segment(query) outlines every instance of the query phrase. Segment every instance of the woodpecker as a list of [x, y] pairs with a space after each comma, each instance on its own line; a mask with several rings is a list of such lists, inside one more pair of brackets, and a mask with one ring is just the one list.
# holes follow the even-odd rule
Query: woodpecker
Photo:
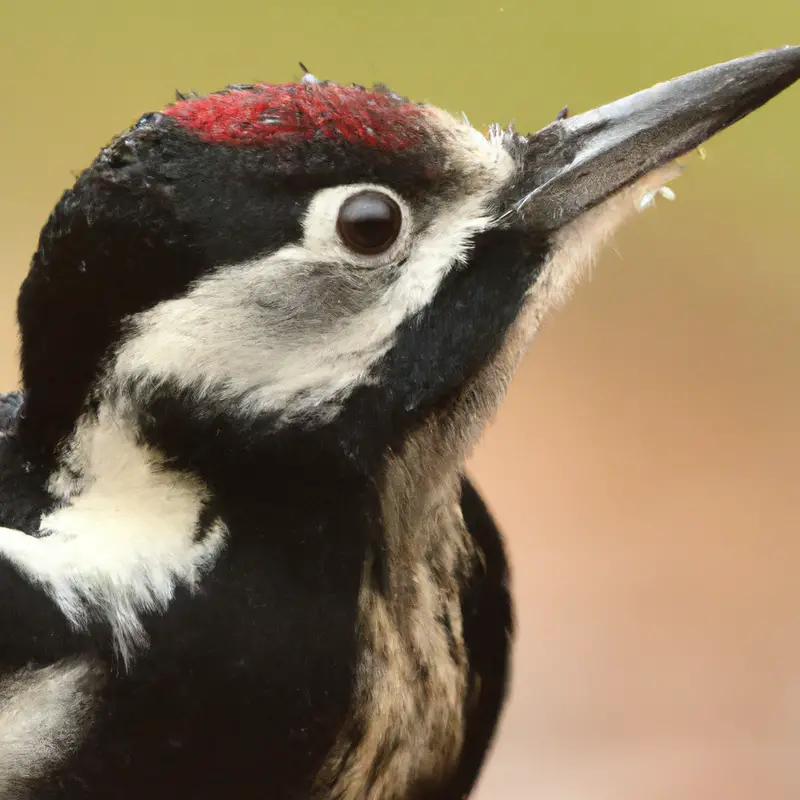
[[470, 794], [485, 760], [506, 695], [514, 618], [502, 538], [485, 503], [465, 474], [465, 459], [493, 414], [543, 315], [562, 299], [610, 234], [681, 171], [677, 160], [800, 78], [800, 47], [784, 47], [700, 70], [585, 113], [564, 113], [532, 136], [493, 125], [486, 135], [433, 106], [412, 102], [384, 87], [347, 86], [306, 76], [298, 83], [238, 85], [205, 96], [191, 95], [141, 119], [106, 146], [63, 196], [45, 224], [18, 302], [22, 390], [0, 398], [0, 798], [268, 798], [284, 800], [461, 800]]

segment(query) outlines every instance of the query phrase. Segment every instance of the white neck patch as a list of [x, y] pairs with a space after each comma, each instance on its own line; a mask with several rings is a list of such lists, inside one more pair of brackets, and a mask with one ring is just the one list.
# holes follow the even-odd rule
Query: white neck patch
[[178, 586], [194, 589], [205, 572], [212, 567], [224, 547], [227, 530], [218, 519], [197, 539], [198, 525], [208, 494], [202, 484], [192, 477], [163, 469], [163, 461], [149, 448], [136, 441], [133, 431], [114, 410], [102, 406], [97, 419], [87, 418], [79, 423], [61, 469], [52, 477], [49, 488], [64, 504], [41, 520], [39, 537], [8, 529], [0, 529], [0, 557], [5, 557], [34, 583], [46, 591], [78, 630], [94, 618], [106, 619], [111, 628], [116, 650], [126, 667], [130, 665], [137, 649], [146, 646], [147, 638], [139, 615], [165, 610]]

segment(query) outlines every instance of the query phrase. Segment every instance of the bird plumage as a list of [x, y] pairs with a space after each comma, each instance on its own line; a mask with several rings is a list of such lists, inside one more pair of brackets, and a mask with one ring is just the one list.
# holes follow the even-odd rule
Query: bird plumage
[[[471, 272], [453, 276], [454, 287], [430, 305], [439, 285], [486, 222], [486, 204], [512, 162], [500, 147], [433, 115], [411, 154], [392, 137], [376, 141], [373, 122], [363, 141], [331, 128], [298, 171], [309, 128], [256, 149], [250, 140], [225, 147], [185, 129], [168, 114], [149, 115], [111, 144], [65, 194], [46, 225], [19, 300], [25, 404], [6, 437], [20, 464], [32, 463], [45, 500], [29, 528], [4, 531], [1, 550], [16, 574], [6, 608], [25, 608], [32, 593], [41, 605], [25, 636], [57, 634], [38, 654], [18, 637], [3, 670], [14, 675], [27, 664], [65, 665], [61, 683], [91, 711], [66, 744], [55, 708], [52, 727], [38, 732], [62, 757], [18, 773], [39, 797], [68, 797], [82, 790], [135, 797], [157, 785], [198, 798], [268, 786], [275, 797], [460, 797], [468, 788], [490, 740], [504, 688], [510, 617], [503, 555], [496, 530], [470, 494], [477, 532], [461, 511], [461, 462], [480, 425], [465, 435], [457, 390], [504, 340], [497, 318], [514, 319], [537, 258], [515, 275], [493, 278], [494, 246], [472, 251]], [[341, 248], [328, 225], [353, 176], [395, 196], [410, 224], [392, 260], [354, 256]], [[388, 94], [304, 84], [292, 92], [355, 96], [408, 110], [404, 101]], [[242, 88], [215, 98], [244, 100], [261, 94]], [[460, 298], [464, 317], [445, 314], [449, 296]], [[518, 252], [530, 247], [523, 232], [508, 245]], [[0, 523], [13, 528], [11, 503]], [[497, 641], [490, 655], [479, 637]]]
[[566, 116], [529, 138], [494, 126], [487, 137], [436, 108], [412, 103], [384, 88], [341, 87], [306, 76], [300, 84], [236, 86], [209, 96], [184, 97], [115, 138], [64, 194], [44, 227], [18, 305], [24, 392], [0, 398], [0, 797], [16, 798], [248, 797], [261, 791], [278, 800], [464, 800], [474, 785], [491, 743], [506, 692], [513, 621], [502, 537], [478, 492], [465, 476], [464, 461], [491, 417], [544, 314], [565, 296], [607, 237], [637, 208], [640, 198], [676, 175], [672, 159], [756, 107], [800, 75], [798, 49], [786, 49], [716, 67], [584, 115]]
[[[352, 703], [358, 610], [356, 601], [364, 585], [364, 553], [370, 553], [367, 584], [382, 598], [407, 592], [402, 570], [415, 568], [411, 552], [408, 563], [389, 566], [380, 541], [372, 542], [378, 494], [361, 502], [321, 467], [319, 473], [299, 464], [302, 476], [292, 470], [281, 479], [263, 471], [250, 475], [256, 486], [237, 480], [236, 510], [220, 508], [232, 533], [224, 554], [196, 593], [179, 586], [170, 600], [168, 613], [141, 614], [148, 645], [127, 670], [118, 663], [106, 623], [97, 619], [75, 632], [54, 602], [2, 560], [0, 633], [8, 645], [0, 658], [3, 674], [21, 676], [12, 691], [37, 696], [38, 682], [54, 678], [41, 669], [55, 670], [64, 691], [47, 693], [37, 716], [50, 722], [35, 729], [22, 717], [22, 732], [8, 722], [3, 735], [17, 744], [25, 734], [50, 743], [47, 753], [61, 755], [21, 769], [5, 763], [20, 752], [0, 746], [0, 764], [23, 786], [36, 786], [36, 798], [81, 796], [87, 786], [96, 796], [135, 797], [145, 791], [184, 792], [194, 798], [233, 796], [266, 785], [279, 797], [310, 796], [314, 776], [320, 796], [351, 797], [350, 783], [357, 780], [361, 791], [391, 791], [383, 777], [418, 771], [418, 762], [393, 772], [391, 760], [418, 743], [407, 736], [446, 734], [449, 720], [440, 718], [444, 707], [431, 672], [460, 659], [465, 671], [461, 679], [468, 694], [460, 743], [464, 756], [452, 777], [451, 794], [436, 779], [415, 789], [415, 797], [458, 797], [467, 792], [484, 758], [505, 691], [511, 616], [505, 560], [499, 534], [474, 487], [467, 481], [452, 487], [456, 518], [461, 517], [481, 556], [479, 565], [463, 564], [465, 581], [454, 586], [456, 606], [436, 621], [443, 647], [463, 650], [458, 656], [399, 645], [386, 608], [385, 627], [375, 631], [375, 658], [387, 658], [384, 692], [408, 692], [407, 679], [415, 687], [413, 708], [403, 696], [402, 716], [376, 717], [368, 697]], [[434, 565], [447, 567], [437, 534], [446, 534], [453, 521], [438, 512], [416, 538]], [[83, 710], [69, 736], [64, 736], [64, 716], [77, 703]], [[373, 764], [351, 759], [363, 740]], [[292, 541], [274, 541], [281, 530], [292, 532]], [[46, 665], [28, 675], [29, 664]], [[36, 762], [36, 749], [22, 748]]]

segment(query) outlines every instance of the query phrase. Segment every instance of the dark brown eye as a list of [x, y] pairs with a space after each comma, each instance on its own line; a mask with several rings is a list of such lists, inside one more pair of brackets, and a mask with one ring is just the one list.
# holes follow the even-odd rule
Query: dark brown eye
[[377, 191], [367, 190], [350, 196], [340, 207], [337, 223], [337, 230], [342, 240], [349, 249], [360, 254], [371, 255], [383, 253], [397, 240], [402, 224], [402, 213], [398, 204], [389, 196]]

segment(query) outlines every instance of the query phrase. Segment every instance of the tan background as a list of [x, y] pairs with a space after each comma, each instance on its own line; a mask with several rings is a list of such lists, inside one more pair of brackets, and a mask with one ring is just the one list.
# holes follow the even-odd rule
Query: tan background
[[[571, 304], [549, 320], [474, 461], [473, 468], [508, 536], [513, 561], [520, 628], [513, 698], [478, 798], [570, 800], [727, 800], [800, 798], [800, 422], [800, 232], [800, 87], [711, 143], [708, 155], [674, 185], [679, 198], [643, 215], [627, 228]], [[16, 382], [14, 300], [40, 227], [61, 190], [111, 136], [145, 111], [162, 107], [175, 88], [209, 90], [230, 82], [296, 79], [299, 58], [323, 76], [343, 81], [385, 81], [403, 93], [468, 114], [475, 125], [514, 117], [521, 129], [538, 129], [566, 103], [577, 111], [691, 69], [782, 43], [800, 43], [800, 4], [795, 0], [672, 0], [666, 3], [619, 0], [534, 3], [527, 0], [236, 2], [0, 2], [0, 378], [9, 389]]]

